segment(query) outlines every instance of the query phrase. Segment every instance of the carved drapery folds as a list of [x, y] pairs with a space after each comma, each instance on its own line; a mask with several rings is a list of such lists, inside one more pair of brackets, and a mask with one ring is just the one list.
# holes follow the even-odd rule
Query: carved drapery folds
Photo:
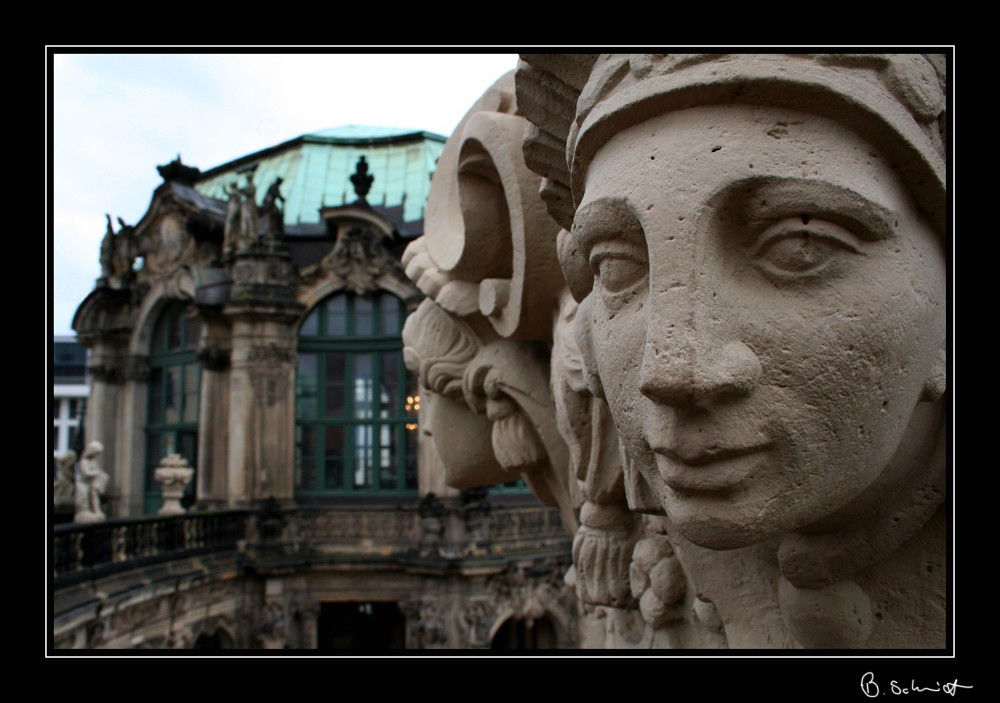
[[[559, 507], [574, 537], [574, 567], [568, 575], [602, 646], [709, 647], [944, 647], [944, 622], [919, 606], [921, 599], [943, 604], [943, 579], [930, 568], [920, 576], [886, 576], [895, 564], [942, 554], [944, 339], [944, 60], [924, 55], [524, 55], [515, 76], [500, 79], [469, 112], [444, 148], [428, 204], [426, 234], [403, 254], [407, 273], [428, 298], [404, 329], [405, 360], [428, 390], [426, 433], [438, 448], [450, 485], [465, 488], [519, 474], [544, 501]], [[915, 286], [934, 302], [904, 308], [915, 334], [905, 339], [879, 306]], [[810, 294], [820, 280], [865, 313], [835, 331], [811, 322], [847, 314]], [[714, 244], [717, 231], [766, 238], [745, 251]], [[886, 351], [914, 373], [906, 389], [893, 381]], [[459, 428], [470, 444], [435, 441], [435, 427]], [[830, 158], [804, 172], [819, 141]], [[860, 222], [845, 212], [894, 213]], [[890, 601], [898, 619], [871, 611]], [[898, 626], [911, 616], [922, 620], [916, 632]], [[878, 352], [867, 347], [869, 337], [883, 339]], [[852, 285], [841, 283], [868, 265]]]

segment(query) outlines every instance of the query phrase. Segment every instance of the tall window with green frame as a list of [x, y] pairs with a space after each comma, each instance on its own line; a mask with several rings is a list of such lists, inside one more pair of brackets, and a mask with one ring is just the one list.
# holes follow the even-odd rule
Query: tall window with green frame
[[403, 361], [401, 333], [407, 312], [401, 300], [385, 291], [363, 296], [340, 292], [327, 297], [309, 312], [299, 330], [296, 394], [296, 493], [303, 496], [375, 493], [412, 494], [417, 488], [417, 382], [408, 374]]
[[[160, 461], [169, 453], [177, 453], [183, 456], [191, 466], [196, 468], [198, 439], [198, 419], [201, 367], [195, 354], [200, 325], [186, 314], [184, 303], [176, 302], [167, 306], [158, 318], [154, 328], [149, 357], [150, 368], [146, 432], [145, 491], [144, 510], [146, 514], [153, 514], [163, 505], [161, 486], [155, 481], [154, 472]], [[181, 504], [188, 507], [194, 503], [196, 479], [192, 478], [185, 490]]]

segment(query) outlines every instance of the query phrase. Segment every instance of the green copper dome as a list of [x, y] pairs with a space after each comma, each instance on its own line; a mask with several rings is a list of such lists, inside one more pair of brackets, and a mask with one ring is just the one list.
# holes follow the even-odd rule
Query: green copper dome
[[242, 157], [202, 173], [195, 187], [201, 194], [222, 200], [228, 200], [227, 186], [234, 181], [242, 187], [252, 171], [259, 204], [267, 189], [278, 177], [282, 177], [281, 192], [285, 199], [284, 210], [286, 227], [293, 231], [296, 225], [320, 224], [319, 208], [351, 204], [359, 199], [350, 179], [362, 155], [367, 162], [369, 175], [374, 177], [366, 200], [372, 207], [401, 208], [403, 223], [422, 220], [436, 163], [447, 137], [423, 131], [381, 127], [347, 125], [303, 135], [275, 146]]

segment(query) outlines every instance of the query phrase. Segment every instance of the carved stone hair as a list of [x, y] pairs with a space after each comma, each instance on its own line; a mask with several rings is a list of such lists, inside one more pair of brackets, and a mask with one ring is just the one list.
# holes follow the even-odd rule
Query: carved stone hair
[[587, 168], [596, 151], [615, 133], [657, 115], [698, 105], [743, 103], [772, 105], [822, 115], [846, 124], [873, 143], [885, 148], [920, 204], [943, 233], [946, 210], [946, 98], [947, 68], [944, 54], [682, 54], [590, 55], [522, 55], [517, 74], [517, 99], [519, 110], [534, 126], [525, 133], [524, 150], [527, 165], [546, 179], [541, 192], [552, 216], [567, 230], [571, 227], [573, 210], [582, 195]]
[[416, 311], [407, 318], [402, 335], [404, 342], [403, 355], [407, 368], [421, 378], [424, 386], [433, 392], [463, 402], [462, 382], [466, 367], [474, 359], [482, 344], [478, 336], [466, 323], [444, 311], [431, 300], [423, 301]]

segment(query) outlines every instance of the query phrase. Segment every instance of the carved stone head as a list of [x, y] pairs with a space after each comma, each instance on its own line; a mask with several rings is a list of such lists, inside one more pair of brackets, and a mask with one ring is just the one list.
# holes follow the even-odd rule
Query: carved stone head
[[421, 432], [432, 441], [445, 467], [447, 484], [456, 488], [467, 488], [504, 482], [512, 479], [498, 463], [491, 448], [492, 423], [485, 414], [476, 414], [467, 406], [463, 393], [463, 381], [466, 371], [483, 345], [478, 335], [460, 319], [447, 313], [429, 299], [422, 302], [418, 309], [407, 318], [402, 335], [404, 342], [404, 359], [408, 369], [420, 378], [425, 391], [421, 416]]
[[571, 230], [576, 247], [561, 257], [566, 270], [588, 269], [594, 283], [578, 312], [577, 329], [594, 393], [606, 398], [633, 466], [625, 468], [634, 497], [646, 493], [690, 541], [718, 550], [744, 546], [793, 531], [834, 531], [874, 512], [916, 474], [944, 470], [927, 464], [943, 427], [946, 333], [945, 187], [943, 66], [922, 56], [608, 56], [597, 60], [581, 93], [566, 147], [575, 212]]

